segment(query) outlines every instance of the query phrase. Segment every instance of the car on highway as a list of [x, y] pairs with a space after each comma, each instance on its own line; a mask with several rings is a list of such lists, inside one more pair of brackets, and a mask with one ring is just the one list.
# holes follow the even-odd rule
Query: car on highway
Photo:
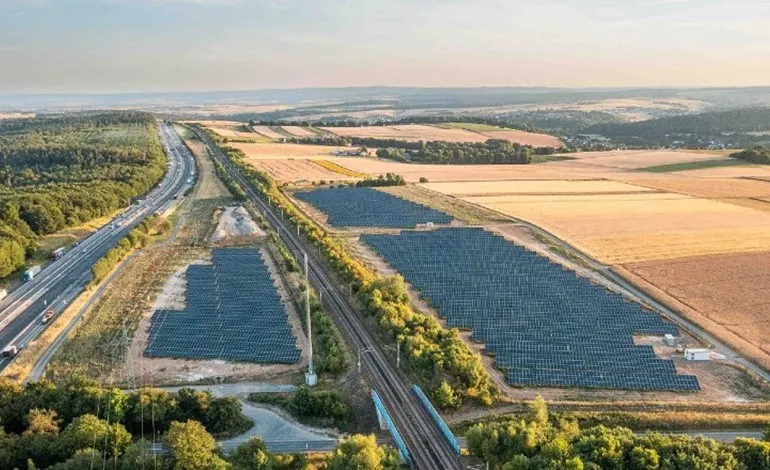
[[55, 315], [55, 311], [51, 309], [50, 309], [45, 312], [41, 320], [42, 325], [43, 324], [47, 324]]
[[2, 357], [14, 357], [18, 354], [19, 350], [19, 348], [15, 345], [8, 345], [2, 352]]

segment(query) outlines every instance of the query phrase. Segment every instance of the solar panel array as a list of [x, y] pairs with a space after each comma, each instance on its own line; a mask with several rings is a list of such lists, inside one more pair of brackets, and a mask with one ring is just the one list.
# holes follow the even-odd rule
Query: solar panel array
[[479, 228], [442, 228], [430, 231], [404, 231], [397, 235], [363, 235], [363, 240], [404, 276], [437, 310], [450, 326], [471, 329], [474, 339], [485, 343], [485, 350], [495, 356], [498, 366], [507, 371], [507, 380], [512, 384], [523, 385], [647, 390], [699, 391], [697, 377], [678, 375], [672, 361], [656, 358], [650, 345], [634, 345], [633, 334], [661, 335], [678, 333], [676, 327], [658, 315], [538, 255]]
[[261, 258], [258, 250], [250, 248], [213, 249], [213, 265], [192, 265], [187, 268], [187, 301], [185, 310], [157, 310], [152, 317], [148, 345], [144, 354], [151, 357], [218, 359], [239, 362], [272, 363], [292, 364], [299, 361], [300, 351], [296, 346], [296, 339], [291, 330], [284, 307], [268, 270]]
[[447, 224], [451, 221], [451, 217], [434, 209], [379, 191], [369, 188], [345, 188], [316, 189], [308, 192], [297, 192], [293, 195], [298, 199], [308, 203], [328, 215], [328, 223], [335, 227], [371, 227], [394, 228], [413, 228], [420, 224], [430, 223], [439, 224]]

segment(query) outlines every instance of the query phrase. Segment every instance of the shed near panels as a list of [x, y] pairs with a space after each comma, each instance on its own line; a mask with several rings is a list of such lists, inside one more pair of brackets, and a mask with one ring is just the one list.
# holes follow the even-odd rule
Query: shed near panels
[[706, 361], [710, 360], [710, 350], [705, 348], [686, 348], [684, 354], [685, 359], [692, 361]]

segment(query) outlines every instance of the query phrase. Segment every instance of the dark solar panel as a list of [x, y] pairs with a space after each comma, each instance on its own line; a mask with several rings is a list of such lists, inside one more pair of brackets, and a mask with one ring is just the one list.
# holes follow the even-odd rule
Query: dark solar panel
[[271, 363], [295, 363], [299, 361], [300, 351], [296, 346], [296, 338], [293, 334], [280, 298], [267, 267], [263, 262], [257, 249], [250, 248], [214, 249], [212, 265], [190, 265], [186, 271], [187, 289], [187, 304], [185, 310], [157, 310], [152, 317], [148, 345], [144, 354], [151, 357], [193, 358], [198, 359], [217, 359], [240, 362]]
[[439, 224], [448, 224], [452, 218], [443, 213], [419, 204], [396, 197], [386, 193], [369, 188], [329, 188], [315, 190], [307, 192], [297, 192], [293, 195], [298, 199], [308, 203], [328, 215], [328, 223], [335, 227], [370, 227], [393, 228], [413, 228], [420, 224], [430, 223]]
[[362, 235], [363, 240], [400, 272], [429, 301], [450, 326], [473, 330], [473, 339], [483, 342], [486, 350], [506, 372], [509, 383], [520, 385], [609, 388], [644, 390], [700, 390], [696, 377], [677, 375], [673, 362], [656, 357], [651, 346], [635, 345], [632, 337], [636, 334], [659, 335], [678, 334], [677, 328], [658, 315], [534, 253], [513, 244], [501, 237], [477, 228], [443, 228], [429, 231], [405, 231], [398, 235]]

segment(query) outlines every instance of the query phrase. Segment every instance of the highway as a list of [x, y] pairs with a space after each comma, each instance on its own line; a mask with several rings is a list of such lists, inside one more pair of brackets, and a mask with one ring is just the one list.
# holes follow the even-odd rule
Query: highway
[[273, 208], [256, 194], [241, 174], [219, 150], [206, 133], [196, 130], [196, 134], [208, 145], [212, 153], [243, 188], [249, 197], [263, 213], [272, 226], [276, 228], [281, 239], [299, 261], [308, 253], [309, 279], [317, 290], [325, 292], [324, 303], [351, 346], [365, 352], [361, 357], [362, 364], [374, 387], [380, 395], [408, 447], [413, 468], [424, 469], [449, 470], [462, 468], [460, 461], [442, 435], [439, 429], [411, 392], [411, 385], [406, 377], [389, 363], [381, 347], [361, 324], [357, 314], [337, 285], [332, 282], [323, 269], [319, 260], [312, 254], [316, 250], [306, 250], [292, 228], [286, 224], [282, 218], [273, 212]]
[[[0, 348], [4, 349], [12, 344], [21, 349], [37, 337], [46, 326], [41, 321], [46, 310], [53, 309], [58, 315], [83, 291], [92, 278], [91, 267], [123, 238], [133, 228], [155, 212], [162, 212], [176, 199], [181, 197], [190, 185], [188, 181], [194, 171], [192, 156], [173, 130], [167, 124], [159, 123], [159, 135], [169, 161], [168, 171], [161, 182], [149, 193], [110, 222], [69, 250], [59, 259], [48, 264], [32, 280], [22, 284], [0, 302]], [[13, 358], [0, 358], [0, 370], [4, 369]]]

